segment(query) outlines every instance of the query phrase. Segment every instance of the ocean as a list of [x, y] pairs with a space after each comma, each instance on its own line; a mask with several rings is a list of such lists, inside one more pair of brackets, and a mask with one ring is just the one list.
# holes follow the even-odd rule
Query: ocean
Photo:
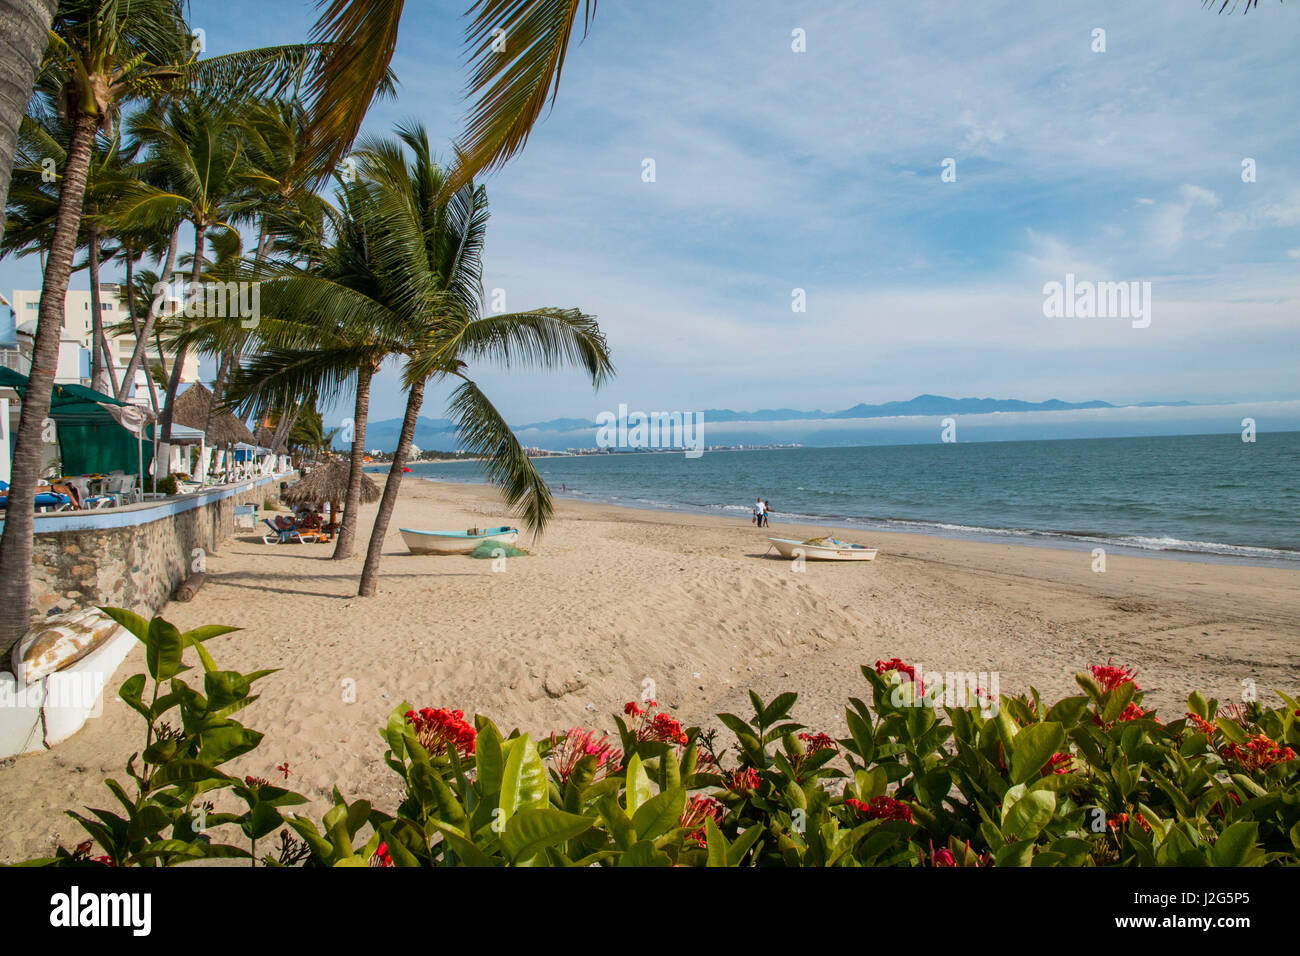
[[[1098, 546], [1119, 551], [1300, 567], [1300, 432], [1260, 433], [1251, 444], [1236, 434], [756, 450], [707, 452], [696, 460], [668, 452], [536, 459], [536, 464], [557, 497], [642, 508], [730, 516], [746, 523], [756, 495], [771, 500], [773, 531], [782, 521], [863, 530], [857, 539], [869, 544], [871, 530], [921, 533], [1092, 550]], [[485, 480], [476, 462], [415, 463], [408, 478], [470, 482]]]

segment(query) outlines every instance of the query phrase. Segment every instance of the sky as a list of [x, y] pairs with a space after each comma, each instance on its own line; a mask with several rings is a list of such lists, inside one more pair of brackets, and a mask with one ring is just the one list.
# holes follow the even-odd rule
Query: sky
[[[1032, 400], [1262, 402], [1300, 399], [1300, 123], [1299, 9], [1267, 0], [1248, 15], [1218, 16], [1195, 0], [880, 3], [774, 0], [600, 4], [589, 37], [571, 47], [556, 103], [519, 156], [485, 181], [493, 210], [485, 252], [485, 290], [504, 290], [507, 308], [574, 306], [599, 316], [619, 374], [598, 393], [575, 370], [543, 373], [470, 370], [509, 421], [522, 423], [628, 407], [663, 409], [843, 408], [928, 394]], [[399, 120], [421, 120], [446, 155], [466, 112], [462, 47], [464, 1], [406, 4], [394, 66], [399, 97], [374, 105], [363, 132], [384, 136]], [[303, 39], [315, 17], [311, 3], [194, 0], [191, 21], [204, 28], [211, 53]], [[1124, 316], [1045, 316], [1045, 284], [1076, 283], [1150, 282], [1149, 324]], [[398, 417], [405, 401], [395, 371], [386, 370], [373, 389], [371, 419]], [[0, 289], [38, 287], [35, 259], [0, 261]], [[441, 418], [446, 391], [432, 390], [424, 414]]]

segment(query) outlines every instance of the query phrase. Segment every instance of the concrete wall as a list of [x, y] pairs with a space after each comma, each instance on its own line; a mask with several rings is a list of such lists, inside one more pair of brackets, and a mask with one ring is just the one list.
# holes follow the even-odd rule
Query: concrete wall
[[217, 552], [234, 531], [233, 507], [278, 497], [279, 477], [248, 480], [183, 496], [126, 507], [94, 511], [37, 515], [35, 524], [31, 606], [32, 622], [75, 608], [103, 605], [122, 606], [148, 617], [164, 605], [177, 585], [192, 573], [196, 560]]

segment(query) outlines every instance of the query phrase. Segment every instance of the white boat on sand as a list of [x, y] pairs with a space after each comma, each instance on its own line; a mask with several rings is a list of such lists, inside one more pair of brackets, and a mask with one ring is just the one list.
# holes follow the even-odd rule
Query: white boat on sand
[[784, 558], [802, 557], [806, 559], [850, 561], [873, 561], [877, 555], [877, 549], [841, 541], [828, 537], [815, 538], [801, 541], [773, 537], [769, 539]]
[[518, 538], [518, 529], [506, 526], [486, 529], [473, 528], [463, 531], [433, 531], [398, 528], [409, 550], [414, 554], [467, 554], [483, 543], [488, 541], [513, 546]]

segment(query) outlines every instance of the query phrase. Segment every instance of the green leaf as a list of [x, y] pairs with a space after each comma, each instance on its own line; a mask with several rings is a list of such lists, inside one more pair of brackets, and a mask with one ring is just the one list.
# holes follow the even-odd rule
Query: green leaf
[[119, 697], [134, 710], [152, 723], [153, 716], [150, 706], [143, 703], [142, 698], [146, 680], [145, 675], [137, 674], [124, 681], [119, 690]]
[[517, 864], [528, 860], [541, 850], [567, 841], [590, 829], [597, 822], [594, 818], [572, 814], [549, 808], [541, 809], [529, 808], [517, 812], [509, 819], [502, 837], [502, 846], [511, 862]]
[[1101, 718], [1104, 724], [1109, 724], [1117, 720], [1132, 700], [1138, 688], [1131, 682], [1126, 682], [1118, 685], [1105, 696], [1105, 702], [1101, 711]]
[[239, 627], [220, 625], [203, 625], [185, 632], [181, 636], [189, 643], [198, 643], [228, 633], [239, 631]]
[[1051, 819], [1056, 809], [1056, 794], [1048, 790], [1037, 790], [1025, 792], [1017, 798], [1013, 798], [1013, 793], [1022, 788], [1014, 786], [1008, 793], [1009, 807], [1004, 803], [1002, 834], [1003, 838], [1031, 842]]
[[1060, 751], [1065, 739], [1064, 729], [1060, 723], [1041, 722], [1024, 728], [1014, 737], [1011, 765], [1011, 780], [1013, 784], [1024, 783], [1035, 777], [1054, 754]]
[[1221, 732], [1226, 739], [1232, 743], [1242, 745], [1246, 743], [1248, 738], [1245, 732], [1240, 725], [1236, 721], [1223, 717], [1217, 717], [1215, 722]]
[[482, 799], [492, 806], [498, 805], [502, 777], [504, 770], [503, 740], [499, 730], [488, 718], [475, 717], [477, 733], [475, 744], [476, 785]]
[[[727, 866], [732, 867], [737, 867], [748, 851], [764, 834], [764, 828], [757, 825], [752, 825], [742, 832], [727, 850]], [[711, 821], [712, 817], [706, 817], [706, 820]]]
[[1223, 831], [1214, 845], [1211, 857], [1212, 864], [1217, 867], [1234, 867], [1246, 865], [1252, 857], [1262, 856], [1256, 849], [1258, 823], [1251, 821], [1240, 821], [1232, 824]]
[[118, 623], [143, 643], [147, 643], [149, 631], [149, 622], [134, 612], [124, 608], [101, 606], [99, 610]]
[[146, 642], [146, 660], [149, 673], [156, 682], [167, 680], [180, 673], [183, 668], [182, 656], [185, 643], [178, 629], [173, 625], [159, 617], [155, 617], [149, 622]]
[[679, 787], [655, 795], [640, 806], [633, 815], [632, 824], [639, 837], [652, 840], [679, 825], [686, 801], [686, 790]]
[[761, 712], [761, 722], [763, 727], [770, 727], [787, 716], [795, 703], [798, 695], [792, 692], [787, 692], [779, 695]]
[[446, 844], [456, 855], [462, 864], [468, 867], [491, 867], [496, 866], [497, 862], [460, 833], [438, 821], [431, 821], [432, 825], [441, 833]]
[[499, 818], [501, 824], [505, 824], [514, 813], [520, 810], [547, 807], [549, 788], [544, 764], [536, 748], [527, 735], [505, 741], [503, 748], [505, 758], [498, 806], [501, 811]]
[[650, 798], [653, 792], [650, 780], [639, 754], [633, 754], [627, 764], [625, 774], [626, 808], [629, 815], [634, 815], [642, 804]]
[[672, 861], [666, 854], [658, 850], [651, 840], [641, 840], [619, 858], [618, 867], [672, 867]]
[[629, 817], [613, 795], [607, 795], [598, 799], [595, 805], [615, 845], [625, 851], [630, 850], [637, 839], [637, 835]]
[[195, 783], [200, 781], [215, 780], [234, 783], [234, 779], [213, 767], [195, 760], [178, 758], [156, 769], [150, 777], [149, 783], [151, 791], [175, 784]]
[[706, 866], [711, 868], [728, 867], [728, 862], [727, 852], [730, 846], [721, 831], [712, 816], [706, 816], [705, 821], [705, 826], [707, 858]]

